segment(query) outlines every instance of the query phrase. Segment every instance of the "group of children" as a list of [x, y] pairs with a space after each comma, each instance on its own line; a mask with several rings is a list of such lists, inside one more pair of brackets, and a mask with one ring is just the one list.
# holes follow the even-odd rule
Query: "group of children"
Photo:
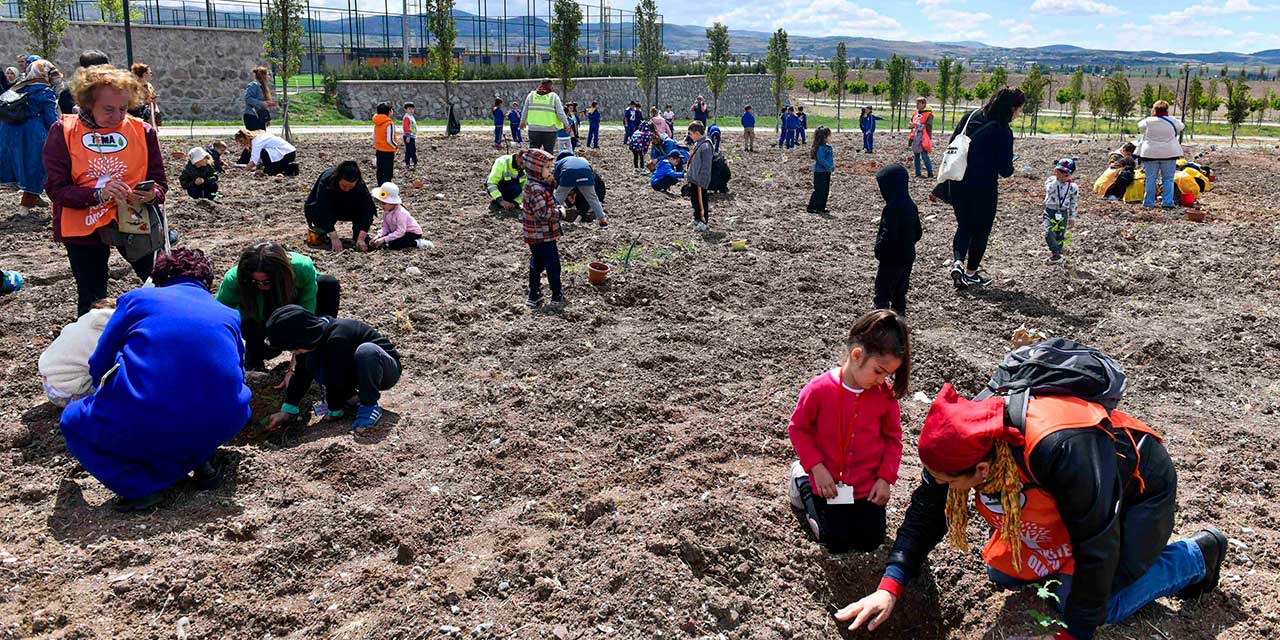
[[807, 114], [805, 114], [803, 106], [794, 107], [790, 105], [785, 105], [782, 110], [779, 117], [780, 121], [780, 135], [776, 147], [790, 149], [798, 145], [807, 144], [806, 136], [807, 128]]
[[[578, 110], [578, 103], [570, 101], [564, 104], [568, 126], [562, 134], [570, 139], [570, 149], [576, 151], [580, 141], [580, 126], [585, 118], [587, 125], [586, 147], [599, 149], [599, 138], [602, 115], [598, 101], [592, 101], [590, 107], [581, 113]], [[509, 123], [511, 142], [515, 147], [522, 147], [524, 143], [520, 128], [521, 113], [519, 103], [512, 102], [510, 109], [504, 111], [505, 100], [499, 98], [495, 98], [491, 114], [494, 131], [494, 149], [504, 149], [503, 127], [505, 123]]]

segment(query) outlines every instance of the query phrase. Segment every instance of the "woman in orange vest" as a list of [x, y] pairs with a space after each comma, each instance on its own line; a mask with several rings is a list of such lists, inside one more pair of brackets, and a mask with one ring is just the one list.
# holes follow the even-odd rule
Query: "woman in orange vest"
[[974, 507], [994, 531], [982, 554], [990, 578], [1001, 587], [1012, 589], [1051, 579], [1066, 627], [1044, 638], [1090, 640], [1099, 625], [1121, 621], [1161, 596], [1193, 598], [1216, 589], [1228, 539], [1215, 528], [1204, 529], [1190, 538], [1170, 543], [1176, 505], [1176, 472], [1160, 437], [1144, 423], [1117, 410], [1109, 414], [1102, 406], [1068, 396], [1031, 397], [1022, 429], [1011, 426], [1002, 397], [966, 401], [948, 382], [934, 400], [919, 437], [919, 455], [925, 471], [921, 485], [914, 491], [878, 590], [839, 611], [836, 619], [852, 622], [849, 629], [875, 629], [887, 619], [910, 580], [917, 575], [929, 551], [945, 537], [964, 551], [971, 490]]
[[[42, 159], [48, 175], [46, 187], [52, 203], [54, 241], [64, 243], [77, 288], [77, 316], [85, 314], [95, 301], [107, 296], [109, 247], [99, 236], [99, 229], [116, 226], [118, 213], [124, 203], [134, 208], [150, 203], [163, 204], [167, 190], [167, 180], [156, 132], [151, 125], [126, 113], [143, 101], [143, 89], [130, 72], [103, 65], [80, 69], [70, 82], [70, 92], [80, 108], [79, 115], [65, 115], [50, 128]], [[145, 281], [152, 271], [154, 251], [136, 258], [130, 263], [140, 281]], [[120, 249], [123, 258], [127, 251]]]

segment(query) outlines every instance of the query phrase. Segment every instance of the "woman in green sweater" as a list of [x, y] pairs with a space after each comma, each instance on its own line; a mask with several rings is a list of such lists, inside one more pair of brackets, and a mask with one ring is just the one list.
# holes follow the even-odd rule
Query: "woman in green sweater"
[[310, 257], [287, 251], [279, 244], [267, 241], [254, 244], [242, 252], [237, 265], [226, 273], [215, 297], [219, 302], [240, 312], [241, 332], [246, 344], [245, 359], [245, 370], [264, 370], [266, 360], [278, 356], [281, 352], [266, 345], [264, 327], [265, 321], [275, 309], [291, 304], [296, 304], [320, 316], [335, 317], [338, 312], [340, 297], [340, 284], [333, 276], [318, 273]]

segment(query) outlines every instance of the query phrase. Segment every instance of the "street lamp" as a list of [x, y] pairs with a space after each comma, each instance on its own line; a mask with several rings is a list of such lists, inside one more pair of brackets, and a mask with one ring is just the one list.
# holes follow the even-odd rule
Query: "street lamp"
[[127, 66], [132, 67], [133, 61], [133, 53], [131, 31], [129, 0], [122, 0], [123, 16], [125, 39]]

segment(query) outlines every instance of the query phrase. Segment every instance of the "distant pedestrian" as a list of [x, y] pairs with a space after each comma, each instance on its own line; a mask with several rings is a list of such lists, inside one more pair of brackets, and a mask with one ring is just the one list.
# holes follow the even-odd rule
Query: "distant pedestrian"
[[391, 103], [383, 102], [377, 105], [375, 114], [372, 119], [374, 130], [374, 142], [376, 161], [376, 180], [381, 184], [393, 181], [395, 159], [398, 148], [392, 116], [393, 109]]
[[815, 134], [815, 144], [811, 152], [811, 156], [814, 160], [813, 192], [809, 201], [807, 212], [812, 213], [827, 213], [827, 205], [834, 165], [833, 149], [829, 143], [831, 132], [828, 127], [819, 127]]
[[412, 170], [416, 169], [418, 162], [416, 150], [416, 140], [418, 129], [415, 114], [416, 108], [413, 102], [407, 102], [403, 104], [404, 113], [402, 124], [402, 138], [405, 149], [405, 160], [406, 168]]
[[744, 150], [748, 152], [755, 152], [755, 115], [751, 105], [745, 105], [743, 114], [740, 119], [741, 125], [743, 128], [743, 142]]
[[515, 146], [519, 147], [523, 145], [523, 139], [520, 129], [521, 113], [520, 104], [516, 102], [512, 102], [508, 115], [509, 125], [512, 141]]
[[601, 122], [601, 112], [598, 101], [593, 101], [587, 112], [587, 117], [589, 129], [586, 143], [588, 148], [599, 148], [599, 137]]
[[503, 132], [506, 116], [503, 110], [504, 101], [500, 98], [495, 98], [491, 114], [494, 131], [494, 149], [502, 149], [503, 136]]

